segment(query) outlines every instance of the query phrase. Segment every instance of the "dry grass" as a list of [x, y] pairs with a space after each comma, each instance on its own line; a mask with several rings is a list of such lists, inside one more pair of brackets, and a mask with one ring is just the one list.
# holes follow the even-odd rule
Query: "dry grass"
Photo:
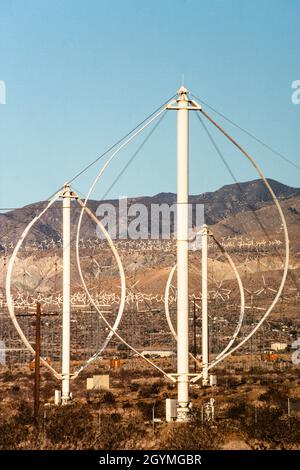
[[[53, 393], [58, 384], [47, 371], [43, 370], [41, 385], [41, 409], [38, 429], [34, 424], [32, 415], [33, 373], [23, 366], [11, 369], [5, 368], [0, 369], [0, 388], [1, 392], [0, 415], [0, 449], [180, 449], [257, 448], [262, 449], [300, 449], [300, 419], [295, 415], [287, 418], [287, 398], [295, 400], [299, 395], [299, 369], [265, 371], [259, 368], [251, 371], [251, 375], [247, 372], [240, 371], [238, 376], [225, 369], [219, 371], [221, 385], [212, 389], [192, 388], [191, 393], [195, 410], [191, 422], [186, 424], [175, 423], [167, 425], [164, 421], [165, 397], [176, 397], [176, 388], [151, 373], [145, 378], [131, 370], [113, 372], [111, 381], [113, 385], [111, 391], [85, 391], [85, 375], [74, 384], [73, 389], [75, 398], [72, 405], [63, 407], [55, 407], [53, 403]], [[202, 423], [200, 410], [202, 405], [211, 397], [215, 398], [216, 419], [212, 424]], [[155, 403], [155, 417], [162, 419], [161, 423], [157, 423], [154, 436], [152, 426], [152, 411]], [[91, 372], [96, 374], [99, 369], [95, 365]]]

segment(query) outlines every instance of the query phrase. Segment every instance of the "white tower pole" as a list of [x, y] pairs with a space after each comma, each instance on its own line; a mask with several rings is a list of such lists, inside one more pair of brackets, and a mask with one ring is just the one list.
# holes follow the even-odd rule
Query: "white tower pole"
[[203, 373], [202, 378], [202, 382], [203, 386], [208, 386], [209, 384], [208, 366], [209, 362], [209, 355], [208, 332], [208, 300], [207, 287], [208, 271], [207, 267], [208, 249], [208, 229], [207, 225], [203, 225], [202, 232], [202, 371]]
[[182, 421], [187, 420], [189, 411], [189, 353], [188, 330], [189, 314], [188, 291], [188, 136], [188, 112], [189, 114], [188, 105], [187, 91], [185, 87], [181, 87], [178, 93], [177, 130], [177, 288], [178, 292], [177, 305], [177, 363], [178, 385], [178, 401], [177, 420]]
[[70, 306], [70, 296], [71, 292], [70, 279], [70, 265], [71, 261], [70, 257], [71, 253], [70, 246], [70, 223], [71, 219], [70, 215], [71, 209], [71, 199], [72, 195], [69, 184], [65, 184], [62, 194], [63, 204], [63, 303], [62, 326], [62, 404], [65, 404], [69, 402], [71, 398], [70, 391], [70, 315], [71, 311]]

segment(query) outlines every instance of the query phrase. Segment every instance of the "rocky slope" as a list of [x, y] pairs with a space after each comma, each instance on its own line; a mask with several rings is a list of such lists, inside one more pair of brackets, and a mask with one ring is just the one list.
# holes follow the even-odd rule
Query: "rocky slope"
[[[227, 235], [262, 231], [262, 223], [257, 220], [261, 215], [266, 230], [274, 231], [277, 223], [271, 197], [262, 181], [252, 181], [224, 186], [217, 191], [190, 196], [190, 204], [204, 204], [206, 222], [209, 226], [221, 223], [223, 232]], [[0, 251], [4, 251], [5, 246], [16, 243], [25, 227], [45, 206], [46, 202], [38, 202], [10, 212], [0, 214]], [[61, 204], [59, 200], [36, 224], [30, 232], [27, 238], [27, 244], [40, 244], [51, 241], [58, 242], [61, 238]], [[300, 188], [292, 188], [273, 180], [269, 181], [276, 195], [282, 201], [292, 224], [298, 223], [300, 215], [299, 201], [300, 197]], [[150, 213], [151, 204], [166, 204], [171, 205], [176, 202], [176, 195], [172, 193], [161, 193], [151, 197], [140, 197], [128, 199], [128, 208], [136, 203], [145, 205]], [[82, 230], [85, 238], [96, 238], [95, 225], [84, 215]], [[78, 204], [74, 202], [72, 206], [72, 226], [75, 227], [80, 211]], [[88, 205], [95, 212], [102, 201], [91, 200]], [[104, 203], [109, 203], [117, 208], [119, 200], [108, 200]]]

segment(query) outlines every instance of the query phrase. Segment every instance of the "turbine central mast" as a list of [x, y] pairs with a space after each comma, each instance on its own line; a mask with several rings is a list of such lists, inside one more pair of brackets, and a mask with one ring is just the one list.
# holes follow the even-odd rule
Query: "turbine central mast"
[[188, 332], [189, 313], [188, 290], [188, 211], [189, 177], [188, 173], [189, 161], [189, 157], [188, 153], [189, 149], [189, 121], [188, 100], [187, 96], [188, 90], [182, 86], [178, 92], [177, 129], [177, 288], [178, 292], [177, 305], [177, 333], [178, 337], [177, 356], [178, 392], [178, 400], [177, 419], [180, 421], [185, 421], [189, 412], [189, 349]]
[[177, 421], [188, 421], [190, 410], [189, 393], [189, 382], [190, 378], [189, 367], [189, 308], [188, 285], [188, 259], [189, 237], [189, 209], [188, 205], [189, 189], [189, 111], [196, 111], [201, 109], [200, 105], [196, 102], [188, 99], [188, 90], [182, 85], [178, 92], [178, 97], [175, 104], [170, 104], [166, 109], [177, 110], [177, 293], [177, 374], [176, 372], [178, 390], [177, 409]]
[[71, 190], [69, 184], [66, 183], [60, 197], [63, 199], [63, 301], [62, 324], [62, 404], [67, 404], [71, 400], [70, 385], [70, 327], [71, 305], [71, 249], [70, 245], [71, 241], [71, 199], [73, 199], [77, 196]]

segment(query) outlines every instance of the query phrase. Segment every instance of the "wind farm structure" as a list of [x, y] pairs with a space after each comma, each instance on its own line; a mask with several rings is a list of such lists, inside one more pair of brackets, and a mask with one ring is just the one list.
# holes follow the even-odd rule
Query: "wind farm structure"
[[[177, 386], [177, 421], [188, 421], [191, 411], [190, 386], [200, 381], [204, 387], [209, 386], [209, 375], [215, 367], [240, 348], [261, 328], [278, 302], [283, 299], [283, 291], [288, 272], [289, 258], [289, 238], [286, 220], [280, 204], [270, 184], [255, 161], [204, 109], [199, 99], [182, 86], [176, 94], [100, 157], [109, 156], [105, 163], [97, 174], [85, 198], [81, 199], [72, 184], [77, 176], [64, 184], [49, 200], [46, 206], [30, 221], [15, 246], [6, 266], [6, 302], [11, 320], [26, 349], [34, 356], [35, 351], [23, 329], [15, 310], [18, 300], [14, 298], [12, 290], [12, 277], [18, 255], [26, 238], [35, 225], [41, 218], [57, 201], [61, 201], [63, 227], [61, 244], [63, 255], [61, 267], [55, 260], [55, 273], [61, 272], [62, 296], [57, 303], [62, 310], [61, 341], [62, 345], [61, 370], [57, 370], [44, 357], [40, 356], [40, 362], [61, 382], [62, 404], [68, 404], [72, 399], [71, 383], [91, 364], [97, 359], [101, 357], [111, 341], [116, 338], [137, 357], [145, 361], [171, 382]], [[119, 328], [128, 301], [134, 302], [138, 312], [142, 302], [151, 303], [151, 298], [141, 297], [135, 291], [136, 285], [133, 281], [129, 287], [118, 246], [102, 222], [88, 205], [91, 195], [111, 162], [139, 135], [152, 124], [170, 111], [177, 113], [177, 191], [176, 264], [171, 267], [162, 300], [168, 325], [176, 343], [177, 355], [176, 371], [168, 372], [150, 358], [142, 354], [140, 350], [121, 335]], [[268, 288], [262, 275], [262, 287], [254, 291], [244, 289], [240, 273], [229, 252], [230, 240], [225, 243], [221, 243], [206, 224], [197, 228], [197, 234], [193, 233], [192, 238], [189, 227], [189, 116], [191, 112], [196, 113], [198, 119], [204, 125], [203, 119], [209, 122], [230, 142], [235, 146], [254, 168], [266, 187], [277, 210], [284, 239], [285, 251], [281, 281], [278, 289]], [[230, 300], [231, 290], [223, 287], [223, 281], [217, 282], [214, 291], [208, 291], [208, 253], [212, 244], [222, 254], [229, 266], [237, 283], [239, 298], [238, 302], [239, 314], [234, 330], [228, 342], [214, 359], [210, 359], [209, 302], [210, 297], [216, 302]], [[120, 293], [117, 297], [112, 293], [110, 298], [96, 299], [84, 274], [81, 252], [83, 244], [81, 230], [84, 215], [94, 223], [105, 239], [117, 266], [120, 280]], [[71, 371], [71, 312], [72, 304], [82, 301], [83, 297], [88, 304], [95, 311], [108, 333], [98, 350], [75, 370]], [[197, 301], [201, 314], [201, 359], [190, 350], [189, 332], [190, 324], [189, 269], [189, 247], [196, 235], [201, 241], [201, 297]], [[238, 340], [245, 315], [245, 292], [251, 299], [251, 305], [255, 297], [263, 296], [265, 292], [274, 294], [272, 301], [259, 320], [242, 340]], [[76, 299], [72, 293], [71, 258], [71, 209], [73, 203], [79, 206], [80, 213], [76, 229], [75, 249], [77, 266], [83, 293], [78, 295]], [[108, 307], [113, 303], [117, 305], [117, 312], [113, 322], [109, 317], [108, 310], [99, 304], [107, 302]], [[176, 328], [172, 322], [169, 305], [172, 298], [176, 303]], [[176, 271], [177, 293], [172, 292], [172, 281]], [[100, 275], [100, 264], [92, 258], [91, 262]], [[24, 284], [31, 275], [28, 269], [24, 271]], [[199, 368], [191, 371], [190, 366], [191, 359]], [[253, 240], [250, 245], [255, 247], [260, 242]], [[48, 275], [41, 273], [41, 279]]]

